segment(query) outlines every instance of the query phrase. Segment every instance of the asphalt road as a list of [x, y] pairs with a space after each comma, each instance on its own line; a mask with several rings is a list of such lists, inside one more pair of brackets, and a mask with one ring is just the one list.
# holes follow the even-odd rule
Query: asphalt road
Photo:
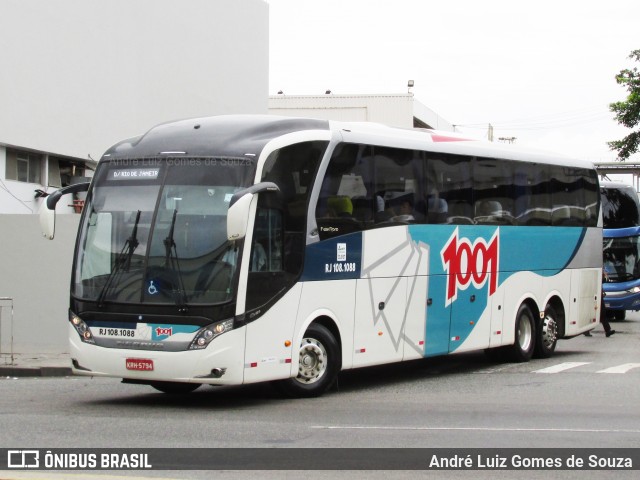
[[[100, 448], [273, 447], [277, 448], [356, 447], [494, 448], [523, 447], [557, 448], [568, 447], [603, 448], [640, 447], [640, 314], [631, 313], [626, 321], [611, 323], [618, 333], [607, 339], [599, 325], [591, 336], [561, 341], [553, 358], [516, 364], [490, 362], [481, 352], [343, 372], [337, 388], [318, 399], [283, 399], [268, 385], [233, 387], [203, 387], [189, 395], [165, 395], [145, 386], [124, 385], [113, 379], [69, 378], [0, 379], [0, 448]], [[143, 475], [170, 478], [214, 478], [210, 472], [147, 472]], [[562, 472], [562, 478], [604, 478], [611, 474], [620, 479], [633, 472]], [[401, 472], [353, 472], [347, 478], [403, 478]], [[475, 474], [473, 478], [513, 478], [494, 471]], [[517, 478], [549, 478], [549, 472], [528, 471]], [[292, 471], [277, 475], [271, 472], [259, 478], [295, 478]], [[441, 478], [463, 478], [467, 472], [440, 472]], [[224, 478], [247, 478], [247, 472], [226, 472]], [[314, 477], [337, 478], [325, 472], [313, 472]], [[4, 478], [32, 478], [13, 472]], [[118, 472], [129, 479], [135, 473]], [[406, 478], [414, 478], [416, 472], [406, 472]], [[52, 473], [47, 478], [65, 478]], [[558, 471], [550, 475], [559, 479]]]

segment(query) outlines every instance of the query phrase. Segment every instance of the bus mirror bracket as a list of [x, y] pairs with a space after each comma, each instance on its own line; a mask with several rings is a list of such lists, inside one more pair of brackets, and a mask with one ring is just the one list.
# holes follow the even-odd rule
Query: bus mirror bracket
[[261, 182], [250, 187], [236, 192], [232, 197], [229, 204], [229, 208], [227, 216], [227, 237], [229, 241], [240, 240], [246, 236], [248, 226], [250, 209], [254, 196], [259, 193], [264, 192], [281, 192], [276, 184], [272, 182]]
[[67, 194], [87, 191], [91, 183], [85, 182], [67, 186], [56, 191], [48, 195], [40, 208], [39, 217], [41, 230], [45, 238], [51, 240], [55, 237], [55, 209], [58, 202], [62, 197]]

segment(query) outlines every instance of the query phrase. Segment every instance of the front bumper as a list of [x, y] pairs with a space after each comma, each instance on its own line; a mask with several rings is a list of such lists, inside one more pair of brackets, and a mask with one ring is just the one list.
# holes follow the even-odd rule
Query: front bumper
[[607, 291], [604, 301], [605, 308], [611, 310], [640, 310], [640, 292], [632, 293], [628, 291]]
[[[214, 339], [206, 349], [174, 352], [128, 349], [106, 348], [82, 342], [73, 326], [69, 323], [70, 353], [73, 365], [72, 370], [75, 375], [125, 378], [143, 382], [166, 381], [213, 384], [214, 385], [235, 385], [243, 383], [244, 369], [245, 331], [241, 328], [229, 331]], [[127, 359], [153, 360], [153, 370], [127, 370]]]

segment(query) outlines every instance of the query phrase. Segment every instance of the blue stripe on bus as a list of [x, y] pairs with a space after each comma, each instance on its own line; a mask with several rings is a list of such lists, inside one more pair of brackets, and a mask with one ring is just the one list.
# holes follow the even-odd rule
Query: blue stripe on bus
[[603, 238], [612, 238], [631, 237], [640, 236], [640, 227], [627, 227], [629, 228], [609, 229], [603, 229]]
[[[409, 225], [408, 230], [412, 241], [429, 245], [429, 291], [425, 293], [431, 301], [428, 307], [425, 342], [425, 357], [452, 352], [467, 339], [487, 307], [490, 294], [511, 276], [525, 269], [543, 277], [554, 276], [563, 270], [575, 256], [584, 238], [586, 229], [574, 227], [514, 227], [466, 225]], [[307, 245], [302, 281], [357, 279], [361, 278], [362, 242], [362, 232], [356, 232]], [[443, 249], [455, 239], [459, 249], [469, 252], [482, 250], [477, 259], [482, 260], [482, 255], [490, 251], [492, 246], [497, 247], [498, 271], [496, 278], [492, 279], [491, 263], [484, 271], [474, 272], [479, 287], [471, 281], [464, 286], [456, 283], [455, 297], [447, 301], [451, 287], [450, 276], [443, 258]], [[458, 278], [475, 278], [467, 269], [458, 274]], [[457, 310], [454, 318], [450, 315], [453, 306]], [[549, 228], [553, 228], [553, 237], [549, 236]], [[469, 301], [473, 294], [476, 300]]]
[[362, 247], [362, 233], [358, 232], [321, 241], [306, 247], [304, 268], [301, 280], [307, 281], [353, 279], [360, 279], [361, 271]]
[[[490, 283], [488, 272], [477, 272], [478, 277], [484, 278], [484, 282], [479, 289], [471, 283], [456, 290], [456, 298], [451, 303], [447, 303], [449, 277], [442, 258], [442, 251], [458, 228], [458, 242], [473, 245], [483, 240], [486, 245], [497, 232], [499, 241], [498, 256], [498, 274], [495, 287], [501, 286], [512, 275], [525, 269], [543, 277], [556, 275], [566, 267], [577, 252], [584, 237], [586, 229], [571, 227], [553, 227], [554, 236], [550, 240], [548, 227], [531, 227], [521, 228], [465, 225], [455, 226], [446, 225], [436, 226], [427, 226], [413, 225], [408, 228], [413, 241], [422, 242], [430, 246], [431, 255], [429, 266], [430, 279], [428, 297], [433, 300], [428, 308], [428, 317], [426, 325], [425, 357], [453, 352], [470, 334], [487, 307], [489, 295]], [[458, 276], [467, 277], [470, 272], [464, 271]], [[451, 315], [452, 306], [456, 309], [455, 319]], [[471, 295], [475, 295], [475, 301], [469, 301]], [[465, 321], [455, 322], [463, 317]], [[452, 336], [457, 338], [454, 342]]]

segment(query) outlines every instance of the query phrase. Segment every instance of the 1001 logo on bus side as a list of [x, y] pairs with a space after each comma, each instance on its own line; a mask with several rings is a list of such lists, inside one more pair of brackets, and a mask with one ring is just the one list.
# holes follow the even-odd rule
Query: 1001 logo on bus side
[[489, 280], [489, 297], [495, 292], [497, 287], [499, 255], [499, 229], [497, 229], [489, 241], [479, 237], [473, 243], [467, 238], [459, 238], [457, 227], [441, 251], [441, 257], [444, 270], [448, 275], [445, 305], [449, 305], [457, 299], [458, 290], [464, 290], [472, 284], [479, 289]]

